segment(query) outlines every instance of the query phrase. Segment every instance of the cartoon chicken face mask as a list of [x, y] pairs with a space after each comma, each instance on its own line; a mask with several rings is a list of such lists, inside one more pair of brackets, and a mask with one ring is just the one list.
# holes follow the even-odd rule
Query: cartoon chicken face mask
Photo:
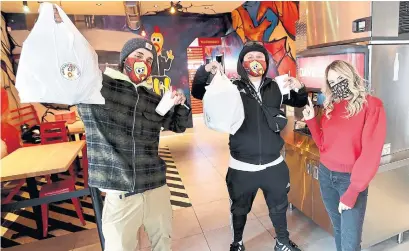
[[136, 84], [139, 84], [144, 81], [150, 76], [151, 72], [151, 66], [143, 60], [134, 58], [127, 58], [124, 64], [124, 68], [126, 73], [132, 82]]
[[247, 73], [252, 76], [255, 77], [259, 77], [263, 75], [265, 73], [267, 66], [266, 62], [262, 60], [248, 60], [250, 61], [245, 61], [243, 62], [243, 66]]

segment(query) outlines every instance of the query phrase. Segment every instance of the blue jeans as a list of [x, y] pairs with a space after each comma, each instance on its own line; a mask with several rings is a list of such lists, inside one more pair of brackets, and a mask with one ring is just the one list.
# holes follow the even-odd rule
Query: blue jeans
[[340, 198], [347, 190], [350, 184], [351, 174], [331, 171], [321, 164], [319, 168], [318, 176], [320, 184], [320, 188], [322, 199], [332, 223], [333, 227], [337, 251], [361, 251], [361, 243], [362, 229], [366, 208], [368, 192], [368, 189], [360, 193], [358, 197], [355, 205], [352, 209], [344, 211], [340, 215], [338, 209]]

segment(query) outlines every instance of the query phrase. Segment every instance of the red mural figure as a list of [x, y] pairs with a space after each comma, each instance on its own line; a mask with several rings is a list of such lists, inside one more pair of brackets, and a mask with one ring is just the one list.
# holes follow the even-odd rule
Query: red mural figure
[[242, 5], [235, 10], [239, 13], [235, 15], [234, 11], [232, 15], [233, 26], [236, 30], [236, 31], [242, 39], [244, 43], [246, 40], [257, 41], [262, 41], [263, 35], [264, 35], [264, 31], [271, 25], [271, 22], [266, 19], [263, 20], [262, 23], [258, 24], [258, 26], [254, 26], [253, 22], [250, 15], [250, 14]]
[[289, 1], [261, 1], [259, 2], [247, 2], [232, 12], [233, 27], [244, 44], [247, 40], [264, 42], [266, 48], [270, 53], [276, 65], [276, 68], [279, 75], [291, 73], [294, 77], [296, 73], [295, 50], [295, 43], [296, 23], [299, 17], [298, 3]]
[[296, 33], [296, 27], [295, 25], [299, 18], [299, 11], [297, 2], [285, 1], [261, 1], [259, 9], [257, 16], [257, 20], [260, 21], [263, 17], [267, 10], [270, 9], [275, 13], [287, 32], [290, 37], [291, 35], [294, 40]]
[[264, 45], [269, 52], [271, 53], [272, 57], [272, 58], [277, 66], [277, 69], [278, 75], [288, 74], [294, 76], [295, 76], [296, 72], [296, 66], [295, 61], [290, 51], [286, 49], [287, 38], [285, 37], [277, 41], [267, 42], [269, 43], [264, 43]]

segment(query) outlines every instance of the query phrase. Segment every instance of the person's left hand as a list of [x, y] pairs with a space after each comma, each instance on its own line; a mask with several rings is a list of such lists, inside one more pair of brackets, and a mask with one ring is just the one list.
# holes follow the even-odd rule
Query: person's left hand
[[341, 212], [345, 210], [349, 210], [352, 209], [341, 202], [339, 204], [338, 210], [341, 215], [343, 213]]
[[303, 86], [303, 84], [297, 79], [293, 77], [289, 77], [284, 81], [286, 82], [284, 86], [284, 88], [287, 88], [288, 87], [292, 90], [301, 89]]
[[171, 97], [176, 99], [174, 99], [174, 104], [177, 105], [184, 105], [185, 101], [186, 101], [186, 97], [183, 92], [179, 91], [173, 91]]

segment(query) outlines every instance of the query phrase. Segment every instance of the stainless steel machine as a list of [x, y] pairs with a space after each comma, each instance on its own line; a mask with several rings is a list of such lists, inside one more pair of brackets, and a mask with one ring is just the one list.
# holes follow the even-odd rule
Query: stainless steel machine
[[[405, 231], [409, 230], [409, 63], [409, 2], [387, 1], [337, 2], [329, 1], [300, 2], [300, 19], [297, 25], [297, 56], [298, 78], [305, 83], [309, 90], [316, 106], [320, 106], [320, 87], [324, 80], [324, 72], [327, 65], [335, 59], [343, 59], [354, 64], [361, 76], [368, 80], [368, 91], [383, 100], [387, 116], [387, 136], [379, 169], [369, 188], [368, 206], [364, 224], [362, 248], [366, 248], [396, 235], [401, 243]], [[282, 134], [286, 142], [285, 149], [286, 161], [290, 168], [291, 180], [290, 202], [328, 232], [333, 230], [321, 199], [317, 172], [319, 163], [319, 152], [307, 129], [297, 123], [302, 118], [301, 109], [294, 109], [294, 117], [289, 117], [297, 127], [288, 126]]]

